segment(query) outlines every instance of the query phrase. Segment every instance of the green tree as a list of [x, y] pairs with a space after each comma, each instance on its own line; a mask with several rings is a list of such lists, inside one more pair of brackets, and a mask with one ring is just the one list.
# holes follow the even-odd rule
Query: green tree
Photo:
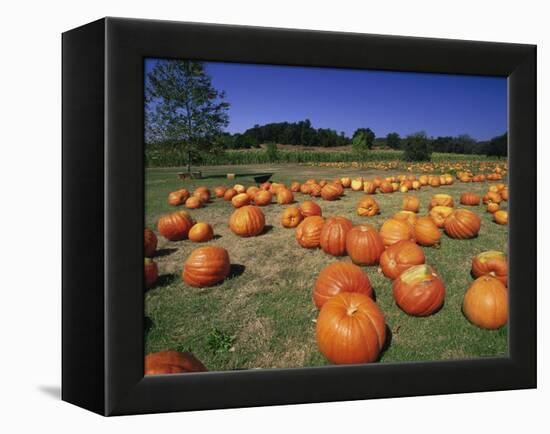
[[410, 135], [405, 138], [404, 143], [404, 157], [403, 157], [405, 161], [431, 161], [431, 156], [430, 141], [427, 136], [425, 132], [421, 131]]
[[401, 145], [401, 139], [399, 134], [395, 132], [391, 132], [393, 133], [388, 133], [386, 137], [386, 144], [389, 148], [394, 149], [399, 149]]
[[227, 112], [230, 104], [225, 101], [225, 93], [215, 89], [201, 62], [187, 61], [161, 60], [147, 75], [145, 94], [146, 102], [146, 113], [145, 136], [147, 142], [169, 141], [177, 143], [179, 148], [188, 155], [187, 169], [190, 173], [192, 160], [198, 158], [202, 152], [207, 152], [214, 149], [229, 121]]
[[359, 156], [359, 158], [364, 158], [368, 152], [373, 146], [375, 135], [373, 131], [369, 128], [360, 128], [355, 131], [352, 137], [352, 148], [353, 152]]
[[267, 142], [266, 153], [269, 162], [274, 162], [278, 161], [279, 157], [279, 155], [276, 144], [272, 142], [268, 143]]
[[507, 156], [507, 143], [508, 145], [507, 133], [503, 133], [505, 134], [492, 138], [487, 144], [485, 150], [485, 154], [488, 156], [496, 156], [500, 157]]

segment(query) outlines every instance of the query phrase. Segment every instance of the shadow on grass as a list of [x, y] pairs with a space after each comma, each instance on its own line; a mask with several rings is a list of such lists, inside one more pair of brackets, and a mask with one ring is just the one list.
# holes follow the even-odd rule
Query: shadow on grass
[[156, 283], [152, 289], [160, 287], [169, 285], [173, 283], [177, 280], [178, 276], [175, 274], [163, 274], [158, 277], [158, 278]]
[[228, 277], [228, 278], [232, 278], [237, 277], [243, 274], [246, 268], [244, 265], [240, 264], [231, 264], [230, 267], [230, 271]]
[[267, 234], [273, 230], [273, 225], [265, 225], [263, 231], [257, 236], [263, 236]]
[[386, 334], [386, 339], [384, 344], [380, 352], [378, 359], [379, 360], [382, 358], [384, 354], [391, 345], [391, 342], [393, 337], [393, 333], [389, 326], [386, 324], [385, 328]]
[[177, 251], [179, 249], [175, 248], [166, 248], [158, 250], [155, 254], [154, 257], [162, 257], [167, 256]]

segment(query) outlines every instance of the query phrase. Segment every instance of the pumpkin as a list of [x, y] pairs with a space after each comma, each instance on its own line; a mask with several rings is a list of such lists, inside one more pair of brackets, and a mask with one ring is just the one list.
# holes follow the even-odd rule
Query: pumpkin
[[361, 178], [356, 178], [351, 181], [351, 189], [354, 191], [361, 191], [363, 188], [363, 179]]
[[493, 215], [495, 222], [501, 225], [507, 225], [508, 221], [508, 212], [504, 210], [497, 210]]
[[394, 219], [387, 219], [382, 225], [380, 229], [380, 234], [383, 240], [385, 246], [389, 246], [398, 242], [402, 240], [409, 240], [414, 242], [414, 231], [412, 226], [407, 222], [402, 220]]
[[351, 185], [351, 178], [349, 177], [342, 177], [340, 180], [343, 187], [345, 188], [349, 188]]
[[295, 237], [297, 241], [302, 247], [307, 248], [318, 248], [320, 245], [320, 240], [321, 234], [325, 221], [323, 217], [319, 216], [309, 216], [304, 219], [298, 226], [296, 230]]
[[261, 190], [269, 191], [271, 187], [271, 182], [267, 181], [259, 185]]
[[255, 236], [261, 233], [265, 226], [265, 216], [261, 209], [255, 206], [247, 205], [234, 211], [229, 220], [230, 229], [236, 234], [243, 237]]
[[381, 176], [375, 176], [372, 181], [374, 185], [378, 188], [380, 187], [383, 181], [382, 180], [380, 177]]
[[508, 189], [507, 187], [502, 190], [501, 190], [499, 194], [500, 194], [503, 201], [508, 201], [509, 195]]
[[417, 213], [419, 209], [420, 203], [419, 199], [416, 196], [412, 195], [408, 195], [403, 198], [402, 205], [402, 210], [408, 211], [412, 212]]
[[471, 273], [475, 278], [487, 275], [499, 279], [506, 287], [508, 283], [508, 262], [506, 256], [503, 252], [495, 251], [486, 251], [475, 256], [472, 261], [472, 266]]
[[497, 203], [493, 202], [489, 202], [486, 207], [486, 211], [493, 214], [494, 213], [500, 209], [500, 207]]
[[419, 181], [415, 180], [413, 181], [412, 182], [412, 188], [415, 190], [417, 190], [421, 188], [421, 185]]
[[373, 183], [375, 182], [365, 181], [363, 185], [363, 191], [368, 194], [373, 194], [376, 192], [377, 186]]
[[260, 191], [256, 193], [254, 197], [254, 201], [255, 205], [261, 206], [265, 206], [270, 204], [272, 200], [272, 196], [271, 192], [264, 190], [260, 190]]
[[324, 180], [320, 180], [319, 183], [319, 184], [321, 188], [325, 186], [328, 182], [327, 180], [323, 179]]
[[429, 179], [427, 175], [421, 175], [418, 180], [421, 186], [427, 186], [429, 181]]
[[410, 315], [417, 316], [427, 316], [438, 310], [443, 304], [445, 296], [445, 288], [443, 282], [436, 272], [429, 266], [425, 264], [421, 264], [409, 268], [398, 276], [394, 282], [393, 287], [393, 296], [398, 306], [405, 312]]
[[349, 219], [341, 216], [337, 216], [328, 219], [325, 223], [321, 232], [320, 245], [323, 251], [334, 256], [343, 256], [346, 252], [346, 241], [347, 233], [352, 229], [353, 225]]
[[214, 193], [217, 198], [221, 198], [224, 197], [225, 191], [226, 193], [227, 188], [223, 186], [218, 186], [214, 188]]
[[399, 184], [396, 182], [394, 182], [390, 185], [392, 185], [393, 192], [397, 191], [399, 188]]
[[373, 198], [369, 196], [365, 196], [358, 202], [357, 207], [357, 214], [360, 216], [374, 216], [380, 213], [380, 208], [378, 202]]
[[444, 226], [445, 231], [451, 238], [462, 239], [468, 239], [477, 236], [480, 229], [481, 221], [479, 216], [470, 210], [464, 209], [457, 209], [445, 219]]
[[188, 236], [188, 233], [193, 224], [192, 219], [184, 214], [176, 212], [161, 216], [158, 221], [157, 226], [158, 232], [165, 238], [171, 241], [176, 241], [184, 239]]
[[232, 188], [230, 188], [226, 190], [223, 197], [224, 197], [224, 200], [229, 201], [231, 201], [234, 196], [238, 194], [236, 190]]
[[260, 191], [260, 189], [256, 186], [251, 186], [246, 189], [246, 192], [251, 199], [253, 199], [254, 198], [256, 193]]
[[488, 191], [483, 197], [483, 203], [485, 204], [494, 203], [499, 204], [503, 200], [498, 192]]
[[430, 211], [433, 207], [438, 206], [454, 207], [454, 202], [453, 197], [447, 194], [437, 194], [432, 197], [432, 198], [429, 204]]
[[144, 231], [144, 256], [146, 257], [150, 257], [154, 256], [155, 253], [157, 248], [158, 240], [155, 234], [151, 229], [145, 228]]
[[168, 204], [172, 206], [177, 206], [183, 204], [187, 198], [179, 191], [173, 191], [175, 192], [170, 192], [168, 196]]
[[401, 186], [400, 184], [399, 191], [402, 193], [407, 193], [409, 189], [406, 185], [402, 184]]
[[300, 188], [300, 192], [304, 194], [310, 194], [311, 190], [311, 184], [307, 183], [303, 183]]
[[507, 323], [508, 315], [508, 293], [503, 283], [497, 279], [490, 276], [483, 276], [476, 279], [465, 293], [462, 308], [464, 314], [469, 321], [480, 328], [489, 329], [497, 329], [503, 326]]
[[210, 191], [205, 187], [199, 187], [193, 192], [193, 196], [199, 199], [203, 204], [208, 202], [210, 199]]
[[384, 181], [380, 184], [379, 189], [382, 193], [390, 193], [394, 191], [392, 184], [386, 181]]
[[397, 278], [401, 273], [413, 266], [423, 264], [425, 261], [425, 256], [421, 248], [416, 245], [415, 243], [408, 240], [402, 240], [388, 247], [380, 256], [380, 267], [384, 275], [392, 280]]
[[320, 309], [324, 303], [334, 296], [342, 292], [351, 292], [360, 293], [372, 297], [373, 291], [368, 275], [359, 266], [346, 262], [335, 262], [324, 268], [319, 274], [314, 286], [313, 295], [313, 300], [316, 306]]
[[283, 227], [288, 228], [293, 228], [299, 225], [304, 218], [299, 208], [297, 207], [290, 207], [285, 209], [281, 217], [281, 223]]
[[153, 260], [149, 258], [144, 258], [144, 280], [145, 288], [149, 288], [153, 287], [156, 282], [158, 278], [158, 269], [157, 265]]
[[233, 206], [233, 207], [238, 208], [242, 207], [246, 205], [249, 205], [251, 201], [251, 197], [246, 193], [240, 193], [236, 195], [230, 200]]
[[472, 206], [476, 206], [480, 204], [481, 199], [479, 195], [475, 193], [469, 192], [461, 193], [460, 202], [463, 205]]
[[379, 233], [373, 226], [366, 224], [362, 224], [354, 227], [347, 233], [346, 240], [346, 251], [354, 263], [362, 265], [374, 265], [378, 263], [381, 255], [385, 248], [383, 241]]
[[293, 192], [299, 192], [301, 186], [299, 182], [294, 181], [294, 182], [291, 183], [290, 190]]
[[416, 222], [417, 216], [417, 214], [411, 211], [402, 210], [394, 214], [392, 218], [405, 221], [412, 225]]
[[454, 209], [449, 207], [441, 206], [436, 206], [429, 211], [429, 216], [434, 222], [438, 228], [444, 228], [444, 223], [448, 216], [449, 216], [453, 213]]
[[203, 372], [207, 371], [204, 365], [192, 354], [188, 352], [164, 351], [152, 353], [146, 355], [144, 361], [144, 371], [145, 375], [150, 375], [171, 374], [191, 372]]
[[279, 188], [276, 193], [277, 201], [278, 204], [289, 204], [293, 202], [294, 198], [293, 193], [289, 190], [285, 188]]
[[339, 187], [336, 184], [332, 183], [327, 183], [321, 190], [321, 196], [324, 200], [328, 201], [332, 201], [338, 199], [340, 195], [341, 191]]
[[319, 197], [321, 196], [322, 188], [319, 184], [310, 184], [309, 187], [309, 194], [314, 197]]
[[320, 206], [316, 203], [312, 201], [303, 201], [299, 206], [301, 212], [304, 217], [315, 216], [313, 215], [321, 216], [322, 214], [322, 210]]
[[194, 287], [205, 287], [212, 286], [226, 278], [230, 271], [230, 265], [229, 254], [224, 248], [217, 246], [205, 246], [193, 250], [185, 262], [183, 267], [182, 278], [187, 285]]
[[247, 190], [246, 189], [243, 185], [239, 184], [235, 184], [233, 187], [233, 188], [237, 193], [238, 194], [243, 193]]
[[440, 187], [440, 179], [441, 178], [433, 176], [435, 177], [430, 178], [429, 183], [430, 186], [434, 188], [436, 188]]
[[189, 240], [196, 242], [203, 242], [208, 241], [212, 239], [214, 235], [212, 227], [208, 223], [202, 222], [198, 222], [194, 225], [193, 225], [189, 231], [188, 236]]
[[441, 236], [439, 229], [432, 219], [427, 216], [419, 217], [413, 225], [415, 238], [417, 243], [423, 246], [431, 246], [436, 245], [439, 243]]
[[185, 206], [190, 209], [196, 209], [202, 207], [203, 202], [202, 202], [200, 198], [195, 196], [192, 196], [188, 198], [185, 203]]
[[349, 364], [366, 363], [376, 361], [384, 345], [386, 337], [386, 327], [383, 313], [376, 303], [368, 296], [360, 293], [348, 292], [342, 292], [328, 300], [321, 309], [316, 324], [316, 339], [320, 352], [333, 364]]

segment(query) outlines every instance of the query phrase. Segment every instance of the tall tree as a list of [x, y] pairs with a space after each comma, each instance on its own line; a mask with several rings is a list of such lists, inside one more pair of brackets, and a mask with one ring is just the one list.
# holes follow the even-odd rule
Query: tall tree
[[405, 138], [404, 143], [404, 157], [403, 157], [405, 161], [427, 161], [431, 160], [430, 142], [425, 132], [421, 131], [410, 135]]
[[363, 158], [368, 152], [368, 150], [372, 148], [374, 142], [375, 136], [374, 132], [369, 128], [360, 128], [355, 131], [352, 137], [352, 150], [357, 154], [359, 158]]
[[386, 137], [386, 145], [392, 149], [399, 149], [401, 144], [401, 139], [399, 134], [395, 132], [391, 132], [393, 133], [388, 133]]
[[507, 156], [507, 147], [508, 143], [507, 132], [502, 135], [498, 136], [491, 139], [486, 146], [485, 153], [489, 156], [497, 156], [501, 157], [503, 156]]
[[187, 152], [188, 160], [188, 172], [190, 172], [193, 155], [213, 148], [229, 121], [227, 112], [230, 104], [225, 101], [225, 92], [215, 90], [202, 62], [188, 61], [160, 60], [147, 76], [145, 94], [147, 107], [146, 112], [146, 140], [153, 141], [169, 141], [177, 144], [183, 152]]

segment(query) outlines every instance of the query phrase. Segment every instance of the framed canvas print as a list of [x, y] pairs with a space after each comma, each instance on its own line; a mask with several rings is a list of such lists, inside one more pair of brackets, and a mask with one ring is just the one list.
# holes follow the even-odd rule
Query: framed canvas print
[[106, 18], [63, 33], [63, 399], [103, 415], [113, 415], [515, 389], [536, 387], [536, 46], [526, 45]]

